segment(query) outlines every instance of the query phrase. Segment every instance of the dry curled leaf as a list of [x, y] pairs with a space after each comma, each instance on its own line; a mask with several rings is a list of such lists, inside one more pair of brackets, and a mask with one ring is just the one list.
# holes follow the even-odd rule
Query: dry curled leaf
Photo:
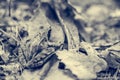
[[75, 75], [80, 79], [92, 79], [96, 78], [96, 72], [98, 72], [104, 69], [106, 66], [107, 65], [105, 61], [96, 56], [89, 57], [91, 56], [88, 55], [87, 57], [86, 55], [81, 53], [79, 54], [75, 52], [71, 51], [64, 50], [62, 51], [57, 51], [57, 55], [58, 57], [61, 61], [62, 62], [66, 65], [66, 68], [64, 69], [68, 69], [71, 70], [74, 75]]

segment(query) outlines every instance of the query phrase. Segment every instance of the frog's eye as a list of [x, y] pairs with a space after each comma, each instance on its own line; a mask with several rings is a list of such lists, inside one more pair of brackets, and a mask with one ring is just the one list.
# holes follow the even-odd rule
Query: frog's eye
[[19, 33], [21, 38], [27, 37], [29, 34], [26, 30], [23, 29], [22, 31], [21, 29]]
[[44, 26], [40, 26], [40, 29], [44, 29]]

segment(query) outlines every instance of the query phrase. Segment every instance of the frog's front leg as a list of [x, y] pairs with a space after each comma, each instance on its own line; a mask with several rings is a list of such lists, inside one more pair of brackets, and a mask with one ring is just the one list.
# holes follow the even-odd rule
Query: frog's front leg
[[62, 29], [58, 24], [54, 24], [56, 25], [52, 26], [50, 32], [48, 34], [48, 45], [53, 46], [59, 46], [64, 43], [64, 41], [65, 37]]

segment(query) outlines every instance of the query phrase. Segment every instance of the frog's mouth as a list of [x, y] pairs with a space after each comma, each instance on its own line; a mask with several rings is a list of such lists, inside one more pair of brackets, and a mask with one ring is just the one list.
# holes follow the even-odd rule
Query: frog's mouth
[[112, 53], [111, 51], [110, 56], [115, 59], [119, 64], [120, 62], [120, 54], [118, 53]]

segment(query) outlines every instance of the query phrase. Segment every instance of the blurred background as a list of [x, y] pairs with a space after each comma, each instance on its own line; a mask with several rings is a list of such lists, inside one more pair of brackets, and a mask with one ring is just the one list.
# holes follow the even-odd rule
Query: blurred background
[[[98, 52], [103, 53], [105, 49], [110, 47], [114, 45], [114, 47], [108, 53], [104, 58], [108, 63], [109, 66], [108, 69], [102, 72], [98, 73], [98, 77], [103, 77], [120, 76], [120, 69], [117, 67], [120, 67], [120, 47], [118, 47], [120, 42], [120, 0], [59, 0], [55, 2], [55, 0], [40, 0], [40, 4], [39, 4], [39, 0], [0, 0], [0, 29], [11, 34], [11, 35], [16, 36], [16, 32], [17, 33], [14, 26], [18, 23], [22, 22], [21, 25], [19, 25], [22, 39], [27, 36], [28, 37], [29, 32], [28, 32], [26, 27], [24, 23], [28, 23], [32, 18], [35, 23], [34, 18], [34, 17], [38, 15], [35, 13], [39, 13], [38, 8], [40, 8], [39, 5], [41, 6], [41, 9], [45, 14], [46, 12], [45, 17], [54, 23], [58, 21], [59, 24], [58, 15], [55, 14], [55, 10], [57, 9], [60, 13], [60, 17], [62, 17], [67, 23], [67, 20], [70, 24], [67, 26], [71, 28], [73, 26], [77, 27], [78, 33], [79, 33], [80, 41], [85, 41], [89, 43], [91, 43], [92, 47], [94, 47]], [[0, 31], [0, 39], [1, 41], [4, 40], [4, 44], [6, 45], [6, 49], [8, 49], [8, 52], [16, 50], [15, 51], [17, 52], [17, 47], [16, 49], [17, 44], [15, 40], [9, 39], [8, 41], [8, 37], [7, 37], [2, 34], [4, 33]], [[38, 28], [34, 28], [37, 24], [35, 26], [30, 24], [28, 27], [30, 26], [34, 26], [32, 29], [36, 30], [36, 34], [38, 30], [39, 32]], [[33, 31], [34, 30], [31, 30], [31, 35]], [[119, 74], [114, 74], [118, 72], [119, 72]], [[44, 26], [47, 26], [43, 24], [41, 24]], [[3, 50], [1, 46], [1, 50], [2, 51]], [[110, 80], [108, 79], [110, 78], [106, 79], [104, 80]], [[43, 21], [44, 23], [44, 19], [42, 19]], [[47, 24], [47, 20], [45, 23]], [[2, 43], [0, 43], [0, 45], [2, 45]], [[7, 27], [4, 26], [8, 25], [7, 26]], [[61, 39], [59, 38], [58, 38], [59, 40]], [[58, 5], [53, 5], [56, 4]], [[39, 16], [41, 19], [40, 15]], [[18, 34], [17, 37], [18, 39]], [[27, 44], [27, 39], [26, 42]], [[73, 20], [73, 24], [72, 22]], [[12, 44], [12, 48], [11, 46]]]

